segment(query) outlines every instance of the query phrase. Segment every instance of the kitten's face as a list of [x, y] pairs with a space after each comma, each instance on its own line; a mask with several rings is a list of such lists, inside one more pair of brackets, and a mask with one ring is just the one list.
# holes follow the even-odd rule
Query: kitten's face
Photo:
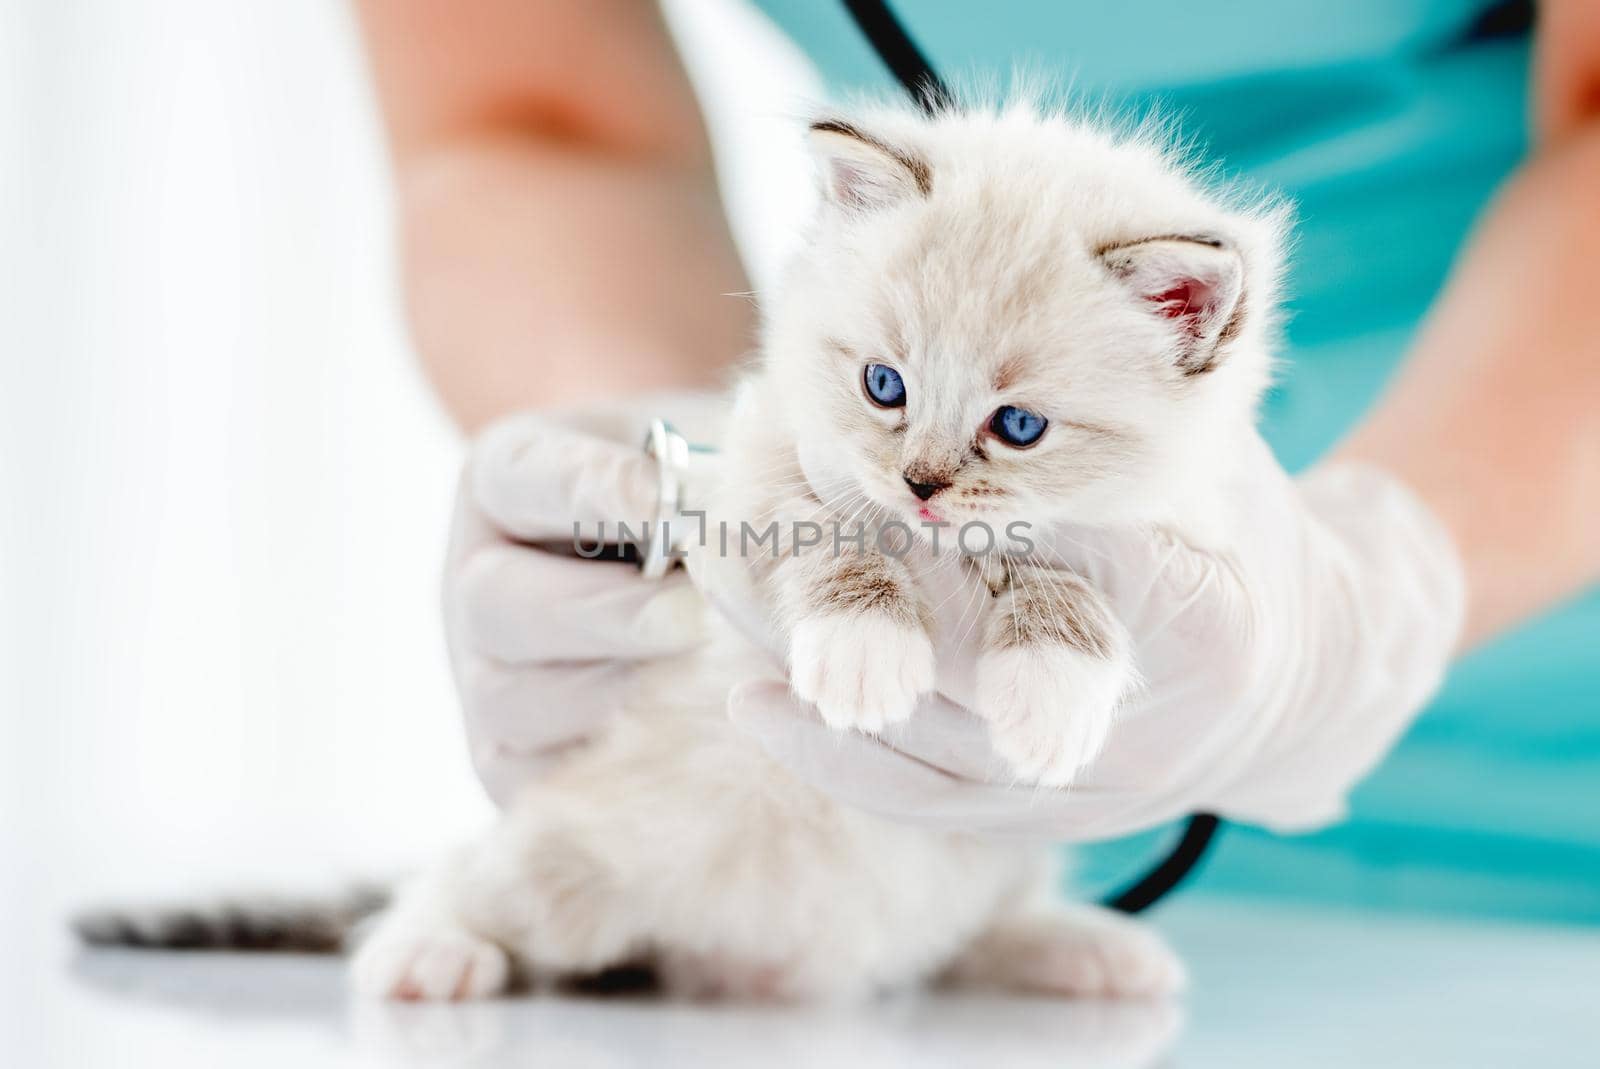
[[993, 161], [972, 173], [945, 174], [936, 162], [906, 167], [901, 153], [848, 128], [826, 130], [833, 185], [821, 225], [769, 327], [780, 376], [806, 418], [795, 420], [801, 460], [813, 488], [848, 512], [909, 524], [982, 522], [1000, 536], [1010, 524], [1116, 523], [1158, 518], [1222, 433], [1249, 419], [1254, 387], [1241, 381], [1218, 384], [1219, 359], [1238, 341], [1242, 268], [1236, 251], [1209, 240], [1173, 239], [1170, 229], [1139, 234], [1065, 193], [1054, 197]]

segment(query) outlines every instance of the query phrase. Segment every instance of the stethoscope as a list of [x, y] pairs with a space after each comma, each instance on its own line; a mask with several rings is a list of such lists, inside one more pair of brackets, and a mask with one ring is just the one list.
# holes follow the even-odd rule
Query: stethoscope
[[[674, 521], [680, 533], [691, 528], [682, 513], [691, 488], [705, 479], [703, 459], [710, 451], [692, 444], [665, 421], [653, 420], [645, 446], [646, 455], [656, 462], [658, 479], [655, 517], [645, 527], [644, 541], [635, 548], [638, 566], [645, 577], [659, 580], [685, 558], [682, 538], [674, 533]], [[844, 6], [881, 60], [919, 106], [930, 112], [954, 104], [951, 91], [883, 0], [843, 0]], [[1101, 901], [1108, 908], [1131, 915], [1146, 910], [1175, 889], [1196, 868], [1220, 828], [1219, 818], [1208, 813], [1189, 817], [1178, 840], [1167, 853], [1147, 871]]]

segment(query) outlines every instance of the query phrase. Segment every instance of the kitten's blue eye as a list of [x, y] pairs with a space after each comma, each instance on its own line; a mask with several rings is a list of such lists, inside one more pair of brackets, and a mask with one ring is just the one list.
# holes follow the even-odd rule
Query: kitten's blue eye
[[906, 402], [906, 389], [901, 375], [893, 368], [880, 364], [870, 364], [865, 367], [863, 379], [865, 391], [873, 402], [882, 407], [889, 408], [902, 407]]
[[1030, 446], [1039, 440], [1049, 423], [1045, 418], [1028, 410], [1012, 406], [1003, 406], [995, 412], [990, 422], [990, 429], [1004, 441], [1019, 448]]

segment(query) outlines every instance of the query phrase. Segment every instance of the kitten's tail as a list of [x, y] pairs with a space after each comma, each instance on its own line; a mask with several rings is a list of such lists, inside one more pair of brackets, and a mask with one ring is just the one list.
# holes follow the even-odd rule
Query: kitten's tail
[[331, 953], [339, 951], [360, 921], [386, 907], [390, 897], [388, 888], [360, 886], [324, 899], [299, 899], [265, 895], [216, 901], [204, 905], [100, 908], [81, 911], [72, 918], [71, 927], [81, 941], [90, 946], [181, 950], [198, 949]]

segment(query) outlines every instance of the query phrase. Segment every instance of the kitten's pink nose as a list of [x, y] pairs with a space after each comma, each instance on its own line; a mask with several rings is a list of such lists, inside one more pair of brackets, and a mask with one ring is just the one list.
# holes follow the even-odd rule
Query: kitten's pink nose
[[906, 474], [902, 476], [908, 486], [918, 499], [925, 501], [929, 500], [937, 493], [950, 485], [949, 480], [943, 480], [931, 482], [922, 482], [915, 480], [910, 474]]

